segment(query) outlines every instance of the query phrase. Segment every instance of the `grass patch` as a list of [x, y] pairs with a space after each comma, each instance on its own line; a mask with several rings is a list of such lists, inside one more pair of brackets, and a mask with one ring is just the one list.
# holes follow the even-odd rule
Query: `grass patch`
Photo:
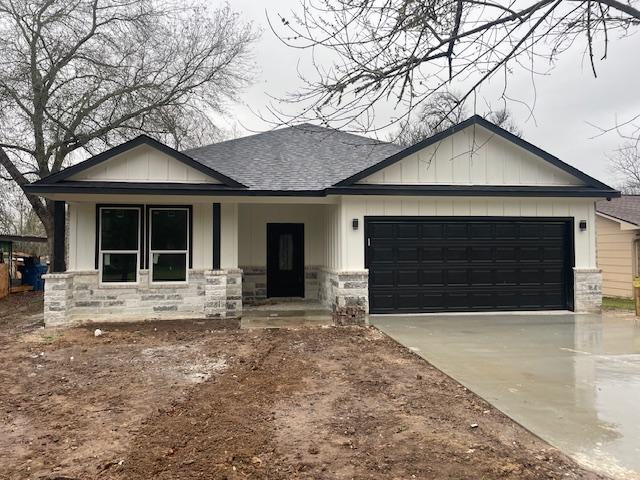
[[605, 308], [622, 309], [627, 310], [631, 310], [631, 311], [635, 310], [635, 305], [634, 300], [625, 298], [603, 297], [602, 306]]

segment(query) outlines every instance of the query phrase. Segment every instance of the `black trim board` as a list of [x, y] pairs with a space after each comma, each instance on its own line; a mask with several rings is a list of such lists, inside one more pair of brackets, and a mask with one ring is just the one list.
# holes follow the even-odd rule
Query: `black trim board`
[[221, 207], [220, 203], [215, 203], [212, 205], [213, 221], [213, 257], [212, 268], [215, 270], [219, 270], [221, 266]]
[[65, 242], [66, 205], [64, 201], [54, 201], [54, 224], [53, 247], [53, 257], [52, 272], [63, 272], [66, 270], [65, 253], [66, 253]]
[[493, 196], [546, 197], [590, 197], [615, 198], [620, 197], [621, 193], [608, 187], [604, 189], [587, 186], [507, 186], [461, 185], [366, 185], [362, 184], [328, 188], [323, 190], [259, 190], [237, 189], [219, 185], [201, 184], [174, 184], [107, 182], [78, 182], [64, 181], [59, 183], [49, 184], [32, 184], [24, 187], [28, 193], [37, 194], [120, 194], [143, 195], [245, 196], [250, 197], [269, 196], [292, 197], [325, 197], [329, 195], [391, 195], [436, 196]]
[[517, 145], [562, 170], [581, 180], [587, 185], [597, 189], [610, 190], [614, 191], [611, 187], [588, 175], [547, 152], [478, 115], [474, 115], [466, 120], [407, 148], [335, 184], [335, 186], [349, 186], [362, 179], [376, 172], [393, 164], [414, 153], [438, 142], [473, 125], [479, 125], [493, 133]]
[[238, 188], [246, 188], [243, 184], [193, 159], [187, 155], [172, 148], [146, 135], [141, 135], [136, 138], [112, 148], [75, 165], [66, 168], [33, 183], [33, 185], [57, 183], [70, 177], [71, 176], [95, 166], [115, 156], [141, 145], [147, 145], [158, 150], [191, 167], [209, 176], [218, 180], [228, 186]]

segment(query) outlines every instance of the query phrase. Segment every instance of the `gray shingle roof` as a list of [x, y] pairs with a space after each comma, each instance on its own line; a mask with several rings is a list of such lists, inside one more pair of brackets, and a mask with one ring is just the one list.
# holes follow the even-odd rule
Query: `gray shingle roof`
[[640, 226], [640, 195], [623, 195], [619, 198], [614, 198], [609, 201], [603, 200], [596, 202], [596, 210], [604, 214], [629, 223]]
[[184, 152], [195, 160], [232, 178], [254, 190], [322, 190], [369, 167], [402, 150], [399, 146], [369, 138], [309, 124], [304, 124], [299, 126], [284, 128], [188, 150]]

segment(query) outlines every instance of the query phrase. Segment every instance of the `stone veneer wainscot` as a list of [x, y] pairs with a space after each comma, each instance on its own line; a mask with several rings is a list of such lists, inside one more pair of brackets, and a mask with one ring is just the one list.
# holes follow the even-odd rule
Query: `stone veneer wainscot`
[[101, 321], [129, 321], [200, 318], [236, 318], [242, 314], [241, 269], [227, 269], [225, 270], [190, 270], [187, 284], [150, 284], [148, 270], [141, 270], [138, 284], [124, 285], [99, 284], [98, 271], [72, 271], [45, 275], [44, 317], [46, 326], [63, 325]]

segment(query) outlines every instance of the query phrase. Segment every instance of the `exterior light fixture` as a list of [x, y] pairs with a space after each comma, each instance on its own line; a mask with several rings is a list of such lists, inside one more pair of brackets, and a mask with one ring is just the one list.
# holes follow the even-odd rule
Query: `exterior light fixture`
[[359, 222], [357, 218], [354, 218], [352, 221], [352, 226], [353, 230], [358, 230]]
[[581, 231], [585, 231], [587, 228], [587, 221], [585, 220], [580, 220], [579, 225], [579, 227]]

